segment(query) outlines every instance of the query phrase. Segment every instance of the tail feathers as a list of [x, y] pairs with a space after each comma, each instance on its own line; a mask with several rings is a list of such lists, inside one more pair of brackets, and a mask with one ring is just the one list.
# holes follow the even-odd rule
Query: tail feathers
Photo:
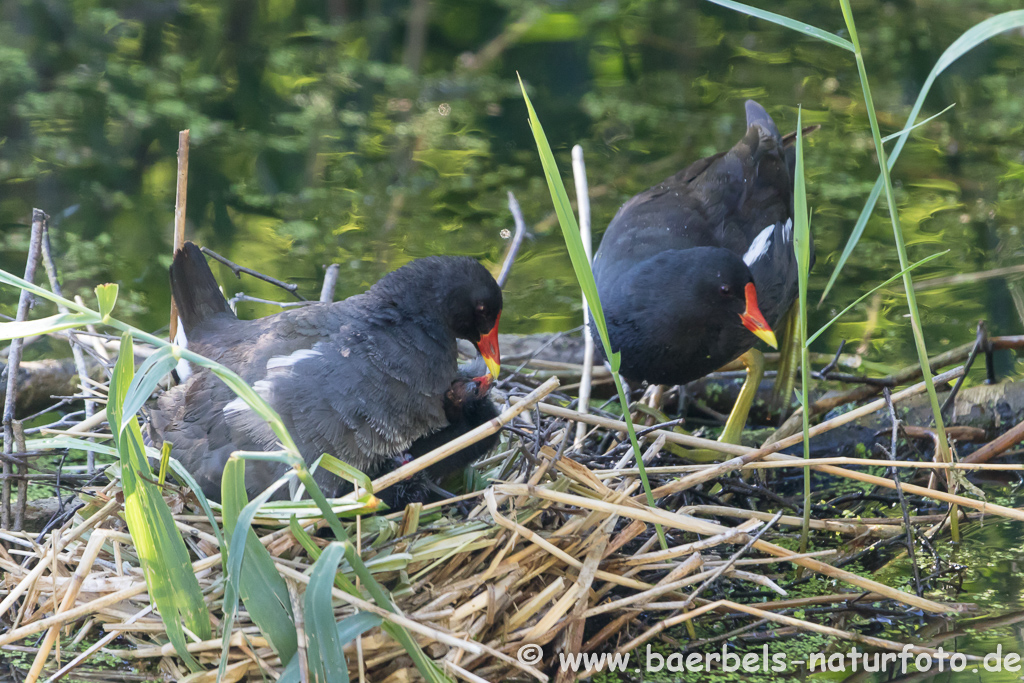
[[764, 108], [758, 103], [752, 100], [746, 100], [745, 109], [748, 128], [757, 125], [767, 134], [779, 142], [781, 137], [777, 127], [773, 120]]
[[231, 312], [222, 294], [201, 250], [193, 242], [186, 242], [176, 253], [170, 269], [170, 276], [172, 292], [179, 314], [182, 328], [187, 336], [197, 326], [216, 314]]

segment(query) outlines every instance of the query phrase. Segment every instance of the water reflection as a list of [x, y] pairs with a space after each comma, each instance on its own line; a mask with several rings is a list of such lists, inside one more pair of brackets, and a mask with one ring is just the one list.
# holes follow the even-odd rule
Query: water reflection
[[[339, 294], [350, 295], [411, 258], [441, 252], [473, 254], [495, 268], [503, 250], [501, 230], [511, 227], [504, 191], [514, 190], [535, 230], [509, 283], [505, 329], [523, 333], [567, 329], [579, 319], [579, 303], [513, 78], [516, 70], [526, 79], [564, 169], [576, 141], [586, 149], [598, 235], [622, 201], [695, 159], [727, 147], [741, 131], [743, 99], [758, 97], [784, 128], [792, 128], [798, 103], [806, 122], [824, 126], [807, 144], [809, 187], [819, 258], [810, 286], [820, 293], [877, 173], [853, 57], [831, 46], [709, 4], [640, 2], [624, 8], [592, 3], [506, 5], [452, 0], [406, 26], [404, 3], [266, 3], [259, 15], [243, 16], [227, 2], [198, 7], [145, 3], [127, 14], [82, 3], [7, 5], [1, 31], [6, 47], [3, 88], [12, 105], [0, 118], [6, 141], [0, 167], [0, 213], [5, 226], [3, 265], [18, 271], [29, 209], [36, 204], [53, 213], [77, 207], [60, 225], [68, 284], [80, 290], [110, 278], [139, 293], [128, 311], [145, 326], [160, 326], [168, 301], [164, 276], [169, 251], [176, 131], [191, 126], [193, 143], [188, 217], [191, 235], [236, 260], [315, 290], [324, 263], [344, 264]], [[957, 106], [915, 132], [894, 171], [912, 261], [948, 247], [952, 254], [922, 269], [925, 278], [1019, 264], [1024, 210], [1022, 142], [1019, 57], [1024, 41], [1019, 33], [995, 39], [968, 54], [937, 82], [924, 113]], [[1012, 2], [906, 2], [860, 2], [856, 7], [884, 132], [898, 131], [926, 73], [943, 49], [969, 25]], [[1022, 324], [1012, 276], [921, 292], [929, 348], [935, 351], [973, 339], [975, 321], [987, 317], [993, 334], [1020, 333]], [[837, 287], [811, 318], [815, 326], [898, 267], [884, 208], [876, 213]], [[913, 361], [914, 353], [898, 287], [883, 294], [867, 357], [890, 367]], [[771, 9], [835, 31], [842, 19], [832, 5], [789, 0]], [[864, 336], [867, 304], [818, 342], [822, 351]], [[224, 279], [226, 287], [272, 297], [262, 284]]]

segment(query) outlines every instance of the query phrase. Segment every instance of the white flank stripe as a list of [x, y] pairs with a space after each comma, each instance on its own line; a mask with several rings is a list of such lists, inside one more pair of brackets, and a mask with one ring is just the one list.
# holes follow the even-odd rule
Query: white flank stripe
[[223, 407], [222, 412], [226, 414], [242, 412], [250, 409], [247, 403], [239, 397], [229, 402]]
[[789, 218], [783, 228], [783, 242], [792, 242], [792, 238], [793, 224], [792, 218]]
[[754, 240], [744, 255], [743, 260], [749, 267], [756, 261], [763, 257], [768, 251], [775, 226], [776, 225], [772, 224], [763, 229]]
[[306, 349], [302, 349], [285, 356], [275, 356], [268, 360], [266, 367], [269, 370], [279, 368], [290, 367], [305, 359], [317, 357], [322, 355], [320, 352]]

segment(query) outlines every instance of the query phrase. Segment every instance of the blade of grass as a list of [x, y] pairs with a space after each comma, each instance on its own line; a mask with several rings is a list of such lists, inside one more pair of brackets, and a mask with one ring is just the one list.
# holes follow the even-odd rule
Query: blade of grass
[[769, 21], [842, 48], [852, 52], [854, 48], [851, 42], [824, 30], [788, 17], [764, 10], [756, 8], [731, 0], [707, 0], [715, 4], [751, 16]]
[[807, 341], [808, 346], [814, 341], [833, 324], [853, 308], [876, 292], [900, 278], [907, 272], [912, 270], [933, 260], [948, 253], [951, 250], [946, 250], [929, 256], [911, 265], [907, 268], [900, 271], [867, 292], [850, 304], [826, 323], [813, 334]]
[[[343, 646], [365, 632], [381, 624], [382, 620], [379, 616], [366, 612], [360, 612], [336, 623], [336, 631], [340, 641]], [[293, 657], [278, 679], [278, 683], [300, 683], [300, 672], [298, 659]]]
[[883, 143], [888, 142], [899, 137], [905, 133], [920, 127], [937, 118], [952, 109], [955, 105], [955, 103], [949, 105], [939, 112], [923, 120], [912, 125], [909, 125], [900, 131], [881, 138]]
[[[925, 81], [907, 119], [907, 124], [899, 135], [899, 139], [888, 158], [888, 170], [893, 167], [914, 127], [914, 123], [934, 82], [938, 76], [963, 55], [993, 37], [1007, 31], [1024, 27], [1024, 10], [1014, 10], [991, 17], [977, 24], [966, 31], [944, 51], [933, 67]], [[822, 302], [830, 291], [859, 240], [883, 190], [883, 177], [880, 173], [821, 297]]]
[[[591, 312], [593, 324], [598, 331], [606, 357], [610, 365], [628, 434], [648, 504], [654, 508], [655, 503], [651, 490], [635, 429], [630, 416], [629, 404], [619, 376], [620, 354], [612, 350], [607, 330], [607, 325], [590, 262], [587, 256], [570, 202], [545, 133], [520, 76], [519, 82], [527, 107], [530, 122], [555, 210], [577, 279]], [[667, 542], [661, 525], [655, 525], [662, 548], [667, 550]]]
[[[809, 405], [809, 388], [810, 370], [807, 319], [807, 292], [810, 263], [810, 231], [804, 168], [802, 135], [797, 135], [795, 149], [794, 194], [794, 247], [798, 270], [798, 327], [801, 344], [801, 405], [805, 407]], [[804, 486], [803, 521], [800, 544], [800, 553], [805, 553], [808, 544], [811, 504], [811, 469], [807, 465], [803, 471]], [[804, 458], [809, 462], [810, 457], [809, 434], [809, 412], [806, 408], [803, 412], [803, 444]], [[802, 130], [802, 107], [798, 107], [797, 131]]]
[[308, 641], [307, 649], [309, 669], [312, 680], [330, 683], [349, 683], [348, 668], [334, 614], [332, 591], [339, 563], [345, 553], [345, 543], [332, 542], [324, 550], [314, 565], [304, 597], [304, 615]]
[[[840, 0], [840, 5], [855, 48], [855, 56], [881, 173], [900, 266], [903, 271], [903, 280], [915, 343], [924, 382], [932, 409], [938, 441], [939, 458], [944, 462], [951, 462], [951, 455], [944, 428], [940, 405], [936, 394], [912, 279], [909, 269], [905, 243], [885, 152], [863, 57], [849, 0]], [[955, 543], [959, 541], [958, 519], [956, 506], [951, 504], [951, 534]], [[947, 473], [947, 484], [952, 492], [953, 484], [951, 473]]]
[[[297, 634], [286, 584], [276, 569], [274, 562], [267, 548], [261, 543], [253, 530], [249, 527], [243, 551], [245, 555], [239, 576], [239, 595], [253, 622], [260, 628], [283, 661], [287, 661], [298, 651]], [[244, 484], [245, 460], [228, 459], [222, 480], [222, 506], [225, 534], [232, 546], [239, 513], [249, 501]], [[226, 557], [231, 558], [230, 549]]]
[[167, 505], [153, 481], [153, 474], [147, 458], [140, 428], [136, 417], [133, 413], [127, 421], [121, 419], [125, 402], [134, 374], [134, 356], [131, 336], [126, 333], [122, 336], [119, 357], [115, 365], [110, 384], [108, 413], [113, 433], [117, 435], [121, 466], [122, 486], [125, 502], [125, 518], [146, 578], [149, 593], [158, 610], [170, 641], [188, 668], [194, 672], [200, 671], [201, 667], [188, 651], [182, 621], [191, 631], [204, 640], [211, 637], [210, 617], [188, 556], [188, 552]]

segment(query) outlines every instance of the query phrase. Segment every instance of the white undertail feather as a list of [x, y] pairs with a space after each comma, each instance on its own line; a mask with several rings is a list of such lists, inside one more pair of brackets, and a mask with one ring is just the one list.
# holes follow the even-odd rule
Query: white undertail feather
[[789, 218], [783, 227], [783, 241], [788, 243], [792, 242], [792, 238], [793, 224], [792, 218]]
[[[180, 382], [183, 383], [192, 375], [191, 363], [181, 358], [176, 365], [176, 371]], [[183, 328], [183, 323], [179, 315], [177, 323], [177, 327], [173, 343], [181, 348], [188, 349], [188, 340]]]
[[756, 261], [765, 256], [768, 252], [775, 225], [773, 223], [762, 230], [753, 241], [743, 257], [743, 261], [750, 267]]

